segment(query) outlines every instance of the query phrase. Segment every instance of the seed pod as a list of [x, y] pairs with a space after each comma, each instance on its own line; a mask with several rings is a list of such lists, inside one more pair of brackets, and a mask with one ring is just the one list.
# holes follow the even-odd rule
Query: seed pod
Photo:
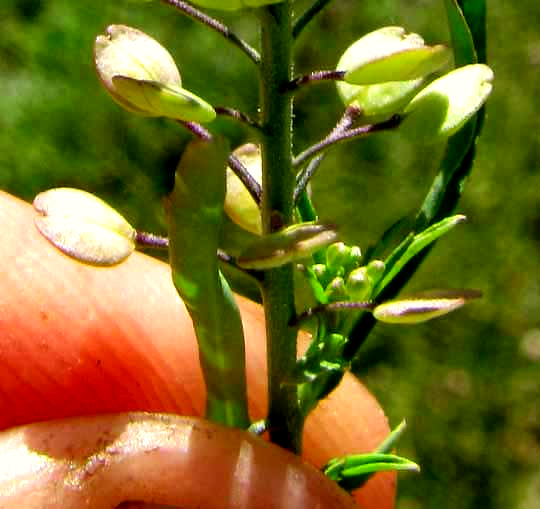
[[461, 307], [470, 300], [481, 297], [481, 292], [477, 290], [465, 289], [460, 289], [454, 290], [447, 289], [443, 290], [436, 290], [415, 295], [406, 298], [388, 301], [376, 307], [373, 311], [373, 315], [377, 320], [388, 323], [401, 324], [410, 324], [419, 323], [447, 314]]
[[492, 70], [486, 64], [472, 64], [454, 70], [434, 81], [414, 97], [404, 110], [405, 118], [402, 124], [403, 130], [424, 141], [433, 142], [442, 140], [456, 133], [483, 105], [492, 91], [494, 75]]
[[[231, 220], [246, 230], [258, 235], [262, 235], [262, 222], [261, 213], [259, 207], [244, 185], [231, 169], [227, 167], [227, 190], [225, 199], [224, 210]], [[262, 165], [260, 147], [252, 143], [239, 146], [233, 153], [243, 164], [247, 170], [256, 181], [261, 185], [262, 179]]]
[[98, 76], [107, 91], [115, 101], [129, 111], [146, 116], [163, 116], [186, 121], [209, 122], [216, 117], [215, 111], [209, 104], [190, 92], [182, 88], [180, 73], [173, 59], [167, 50], [152, 38], [137, 29], [122, 25], [110, 25], [106, 31], [106, 35], [100, 35], [96, 38], [94, 46], [94, 59]]
[[63, 252], [83, 262], [95, 265], [109, 266], [119, 263], [127, 258], [135, 248], [135, 231], [127, 221], [117, 212], [102, 200], [91, 194], [81, 190], [68, 188], [56, 188], [44, 192], [37, 195], [33, 203], [34, 208], [43, 215], [35, 217], [35, 223], [39, 231], [52, 243]]
[[291, 226], [273, 234], [261, 237], [246, 248], [238, 258], [237, 262], [242, 268], [263, 270], [278, 267], [294, 261], [304, 259], [310, 256], [316, 251], [335, 241], [337, 236], [336, 231], [330, 226], [311, 223], [305, 223]]
[[346, 50], [338, 64], [338, 69], [346, 72], [344, 79], [348, 83], [355, 85], [372, 85], [386, 82], [407, 81], [421, 78], [438, 70], [449, 61], [451, 54], [450, 49], [443, 45], [427, 46], [420, 35], [413, 33], [407, 33], [404, 28], [391, 26], [379, 29], [366, 35], [357, 41]]
[[337, 91], [344, 104], [359, 107], [362, 112], [362, 117], [369, 118], [369, 122], [376, 122], [381, 121], [396, 113], [400, 113], [403, 109], [415, 95], [424, 83], [424, 79], [420, 78], [415, 80], [390, 82], [373, 85], [362, 86], [354, 85], [340, 81], [336, 82]]

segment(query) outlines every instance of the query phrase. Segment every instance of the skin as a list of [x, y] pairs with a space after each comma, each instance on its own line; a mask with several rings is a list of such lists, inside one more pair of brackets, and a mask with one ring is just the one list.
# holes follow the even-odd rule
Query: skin
[[[0, 429], [54, 419], [138, 411], [168, 413], [200, 417], [204, 410], [204, 389], [191, 322], [171, 282], [169, 266], [141, 254], [132, 255], [125, 263], [112, 268], [96, 268], [80, 264], [62, 254], [37, 232], [32, 222], [36, 213], [28, 204], [0, 192], [0, 216], [4, 225], [0, 247]], [[304, 459], [318, 468], [331, 457], [373, 450], [389, 431], [385, 416], [376, 401], [356, 379], [348, 375], [339, 387], [308, 418], [304, 435]], [[250, 412], [253, 419], [264, 417], [266, 406], [265, 348], [263, 314], [259, 305], [238, 298], [245, 330]], [[126, 416], [107, 415], [93, 435], [88, 430], [88, 419], [43, 425], [51, 428], [21, 428], [0, 435], [0, 451], [6, 452], [7, 437], [11, 438], [11, 444], [20, 443], [31, 453], [42, 450], [44, 436], [54, 437], [59, 425], [70, 430], [70, 450], [79, 458], [87, 458], [90, 450], [78, 449], [85, 438], [95, 441], [117, 427], [117, 419], [125, 421]], [[365, 509], [391, 509], [394, 503], [395, 481], [394, 474], [379, 474], [354, 494], [355, 501]], [[43, 507], [24, 504], [24, 488], [13, 482], [8, 486], [0, 484], [0, 498], [9, 491], [15, 507]], [[211, 449], [235, 441], [226, 433], [212, 431]], [[141, 426], [127, 429], [140, 430], [151, 416], [132, 413], [128, 420]], [[22, 452], [16, 463], [28, 473], [31, 468], [31, 459]], [[253, 486], [263, 496], [274, 493], [269, 482]], [[214, 502], [223, 500], [222, 494], [211, 490]], [[158, 435], [152, 450], [163, 450]], [[179, 503], [173, 493], [165, 504]], [[114, 477], [102, 481], [109, 490]], [[283, 463], [276, 462], [276, 472], [283, 471]], [[57, 463], [61, 477], [64, 467]], [[177, 489], [163, 485], [164, 491]]]

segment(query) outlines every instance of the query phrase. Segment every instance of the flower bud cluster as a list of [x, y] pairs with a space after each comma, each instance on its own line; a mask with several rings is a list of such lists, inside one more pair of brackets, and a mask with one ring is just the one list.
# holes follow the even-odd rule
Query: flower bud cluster
[[319, 301], [324, 304], [340, 301], [366, 301], [370, 299], [374, 287], [381, 277], [385, 268], [384, 262], [380, 260], [373, 260], [369, 264], [361, 266], [362, 255], [359, 246], [349, 246], [342, 242], [335, 242], [327, 247], [325, 263], [317, 263], [307, 268], [309, 279], [315, 294]]

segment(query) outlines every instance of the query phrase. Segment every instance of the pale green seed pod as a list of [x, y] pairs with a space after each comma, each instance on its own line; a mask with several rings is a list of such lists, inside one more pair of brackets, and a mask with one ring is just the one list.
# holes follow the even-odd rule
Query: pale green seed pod
[[[244, 185], [231, 169], [227, 167], [227, 188], [224, 207], [226, 213], [230, 219], [241, 227], [250, 232], [258, 235], [262, 235], [262, 219], [259, 207]], [[262, 164], [260, 146], [253, 144], [246, 144], [237, 148], [233, 153], [243, 164], [247, 170], [256, 181], [261, 185], [262, 179]]]
[[113, 99], [127, 110], [141, 115], [157, 117], [162, 116], [186, 121], [207, 122], [214, 120], [216, 113], [210, 105], [192, 93], [182, 88], [181, 76], [175, 63], [168, 51], [155, 40], [137, 29], [122, 25], [111, 25], [106, 30], [106, 35], [100, 35], [95, 39], [94, 54], [95, 65], [99, 79]]
[[372, 85], [363, 86], [353, 85], [340, 81], [336, 82], [337, 91], [341, 99], [345, 105], [355, 106], [361, 109], [363, 118], [367, 118], [371, 123], [381, 121], [396, 113], [400, 113], [403, 109], [417, 93], [424, 83], [424, 79], [420, 78], [415, 80], [390, 82]]
[[346, 71], [345, 80], [336, 82], [338, 93], [345, 104], [361, 107], [363, 117], [370, 118], [371, 122], [379, 121], [402, 110], [424, 84], [424, 77], [445, 65], [449, 60], [451, 53], [447, 47], [441, 45], [427, 46], [419, 35], [406, 33], [402, 27], [385, 27], [368, 34], [357, 41], [347, 49], [339, 61], [337, 69]]
[[431, 83], [414, 97], [404, 110], [405, 118], [402, 124], [402, 129], [416, 138], [428, 142], [434, 142], [442, 140], [456, 133], [484, 104], [492, 91], [494, 75], [492, 70], [486, 64], [472, 64], [454, 70]]
[[224, 10], [237, 10], [247, 8], [255, 8], [282, 2], [284, 0], [194, 0], [191, 2], [195, 5], [211, 9]]
[[77, 189], [65, 188], [56, 188], [38, 194], [34, 200], [33, 206], [42, 215], [35, 218], [35, 223], [39, 231], [53, 244], [64, 253], [78, 260], [89, 264], [105, 266], [114, 265], [123, 261], [134, 251], [136, 232], [122, 216], [102, 200], [91, 194]]
[[245, 268], [261, 270], [275, 268], [291, 262], [305, 259], [336, 240], [338, 234], [331, 227], [313, 223], [304, 223], [291, 226], [275, 233], [261, 237], [246, 248], [237, 259], [238, 266]]
[[355, 85], [370, 85], [389, 82], [414, 80], [433, 73], [448, 63], [451, 55], [449, 48], [443, 45], [427, 46], [420, 35], [406, 32], [404, 28], [391, 26], [379, 29], [366, 35], [357, 41], [346, 50], [338, 64], [338, 70], [346, 71], [344, 78], [346, 82]]
[[464, 289], [457, 290], [436, 290], [419, 294], [405, 298], [385, 302], [376, 307], [373, 311], [373, 315], [377, 320], [388, 323], [399, 324], [411, 324], [420, 323], [449, 313], [461, 307], [472, 299], [479, 298], [482, 293], [476, 290]]

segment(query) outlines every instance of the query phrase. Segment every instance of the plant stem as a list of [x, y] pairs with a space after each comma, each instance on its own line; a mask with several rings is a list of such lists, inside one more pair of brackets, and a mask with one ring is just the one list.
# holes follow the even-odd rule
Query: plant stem
[[160, 0], [164, 3], [174, 7], [184, 14], [214, 30], [223, 36], [227, 40], [239, 48], [256, 64], [260, 62], [260, 57], [256, 50], [239, 37], [226, 26], [218, 20], [209, 16], [203, 12], [195, 8], [191, 5], [181, 0]]
[[[261, 53], [260, 98], [262, 133], [261, 144], [263, 171], [263, 195], [261, 204], [264, 232], [269, 234], [293, 222], [293, 194], [295, 179], [292, 167], [292, 96], [282, 92], [283, 86], [291, 80], [292, 70], [292, 39], [291, 23], [292, 11], [291, 2], [287, 1], [260, 9], [261, 29]], [[282, 447], [297, 453], [301, 451], [301, 430], [303, 421], [299, 408], [296, 385], [287, 383], [296, 363], [296, 341], [297, 329], [288, 325], [295, 313], [293, 282], [293, 266], [289, 265], [267, 271], [261, 285], [266, 321], [269, 397], [268, 421], [271, 440]]]
[[307, 75], [299, 76], [291, 81], [286, 85], [285, 90], [290, 92], [294, 92], [304, 85], [311, 84], [315, 82], [326, 81], [343, 81], [346, 71], [333, 70], [331, 71], [325, 70], [327, 71], [316, 71], [311, 73]]
[[214, 106], [214, 109], [218, 115], [227, 116], [239, 121], [253, 128], [259, 129], [260, 127], [256, 121], [251, 118], [245, 113], [234, 109], [229, 107], [219, 106]]
[[[234, 154], [230, 154], [228, 158], [228, 164], [229, 166], [244, 185], [256, 203], [259, 204], [261, 200], [262, 189], [257, 181], [249, 172], [238, 158]], [[179, 123], [183, 125], [193, 134], [198, 138], [207, 141], [212, 139], [212, 134], [204, 127], [196, 122], [178, 121]]]
[[[323, 152], [312, 159], [309, 163], [296, 177], [296, 185], [293, 197], [294, 201], [302, 212], [307, 205], [306, 200], [307, 197], [305, 192], [307, 185], [317, 170], [324, 159], [325, 153]], [[361, 114], [361, 109], [356, 106], [348, 106], [340, 120], [327, 138], [334, 136], [351, 129], [355, 121]], [[315, 217], [307, 218], [302, 214], [302, 218], [304, 221], [317, 219]], [[301, 196], [303, 196], [303, 203], [298, 202]]]
[[150, 233], [141, 231], [136, 231], [135, 241], [138, 248], [145, 248], [145, 247], [157, 249], [168, 249], [169, 245], [169, 238]]
[[293, 162], [293, 167], [299, 167], [311, 158], [323, 152], [329, 147], [341, 143], [367, 136], [373, 133], [385, 130], [394, 129], [398, 127], [402, 119], [398, 114], [391, 117], [391, 118], [376, 124], [370, 124], [355, 128], [334, 130], [324, 139], [305, 150], [296, 157]]

